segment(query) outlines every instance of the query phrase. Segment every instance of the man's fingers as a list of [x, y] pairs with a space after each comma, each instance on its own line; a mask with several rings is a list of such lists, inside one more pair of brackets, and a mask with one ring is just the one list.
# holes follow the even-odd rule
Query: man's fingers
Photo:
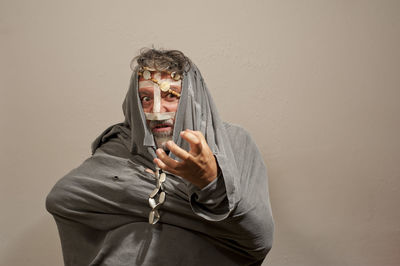
[[146, 169], [145, 170], [145, 171], [153, 175], [155, 174], [154, 171], [148, 168]]
[[168, 166], [162, 161], [158, 158], [156, 158], [153, 160], [159, 168], [163, 170], [176, 175], [177, 173], [174, 169]]
[[176, 168], [178, 164], [178, 162], [173, 159], [166, 154], [164, 150], [160, 149], [157, 149], [156, 152], [157, 155], [159, 160], [161, 160], [162, 163], [171, 168]]
[[185, 150], [181, 148], [172, 141], [168, 141], [167, 144], [167, 148], [174, 154], [179, 158], [183, 160], [187, 160], [189, 158], [190, 154]]
[[201, 152], [202, 147], [201, 143], [201, 139], [196, 135], [193, 132], [193, 131], [186, 130], [181, 132], [181, 137], [187, 141], [190, 145], [190, 154], [197, 155]]
[[197, 136], [200, 141], [201, 153], [202, 153], [208, 156], [211, 154], [212, 156], [212, 152], [209, 146], [208, 145], [207, 141], [204, 136], [200, 131], [194, 131], [190, 130], [190, 132]]
[[198, 137], [203, 145], [206, 144], [208, 145], [206, 140], [203, 134], [199, 131], [191, 131], [192, 133]]
[[204, 140], [204, 138], [203, 134], [199, 131], [195, 131], [191, 130], [189, 131], [194, 134], [200, 138], [203, 138]]

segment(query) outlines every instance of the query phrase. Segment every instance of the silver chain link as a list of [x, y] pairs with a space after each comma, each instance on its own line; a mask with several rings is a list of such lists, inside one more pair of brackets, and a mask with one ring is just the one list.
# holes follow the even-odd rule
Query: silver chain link
[[163, 183], [165, 182], [166, 178], [166, 174], [163, 172], [161, 172], [160, 168], [157, 167], [155, 173], [155, 178], [157, 182], [156, 184], [156, 188], [150, 193], [148, 201], [149, 201], [149, 204], [152, 209], [149, 214], [149, 224], [155, 224], [159, 221], [160, 217], [159, 211], [158, 210], [163, 203], [164, 203], [166, 198], [166, 194], [163, 187]]

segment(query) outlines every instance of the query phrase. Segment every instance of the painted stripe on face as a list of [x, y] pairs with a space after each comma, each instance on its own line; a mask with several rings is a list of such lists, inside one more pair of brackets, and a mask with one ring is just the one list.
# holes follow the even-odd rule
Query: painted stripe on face
[[171, 79], [167, 79], [163, 81], [167, 81], [169, 82], [171, 87], [175, 86], [176, 87], [182, 86], [181, 85], [181, 81], [179, 80], [180, 81], [175, 81]]
[[139, 81], [139, 87], [145, 87], [145, 88], [149, 87], [153, 87], [154, 85], [154, 83], [152, 81], [148, 80], [142, 80], [144, 81]]
[[[152, 87], [156, 84], [155, 83], [149, 80], [142, 80], [144, 81], [139, 81], [139, 87]], [[169, 82], [171, 87], [179, 87], [181, 85], [181, 81], [174, 81], [170, 79], [162, 79], [164, 80], [160, 80], [160, 84], [162, 81], [166, 81]]]
[[145, 113], [145, 116], [147, 120], [162, 120], [173, 119], [175, 116], [175, 112], [167, 112], [163, 113]]
[[154, 88], [153, 105], [153, 113], [159, 113], [161, 108], [161, 90], [159, 88], [158, 84], [154, 84]]
[[162, 79], [161, 80], [162, 76], [160, 72], [157, 72], [153, 74], [153, 81], [151, 80], [143, 80], [139, 81], [139, 84], [138, 84], [140, 88], [153, 88], [153, 113], [160, 113], [161, 107], [161, 93], [160, 84], [163, 82], [169, 83], [170, 86], [174, 86], [179, 87], [181, 86], [181, 81], [176, 81], [172, 79], [168, 78]]

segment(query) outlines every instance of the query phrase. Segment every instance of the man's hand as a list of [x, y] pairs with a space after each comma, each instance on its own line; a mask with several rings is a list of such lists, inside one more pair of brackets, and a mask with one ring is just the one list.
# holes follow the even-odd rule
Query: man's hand
[[177, 161], [168, 156], [162, 149], [157, 149], [156, 153], [158, 157], [153, 160], [160, 168], [173, 174], [182, 177], [201, 189], [205, 187], [217, 177], [218, 170], [216, 160], [202, 133], [198, 131], [187, 130], [180, 132], [181, 137], [187, 141], [190, 145], [190, 151], [188, 152], [181, 148], [172, 141], [168, 141], [166, 144], [168, 149], [179, 158], [181, 159], [181, 161]]

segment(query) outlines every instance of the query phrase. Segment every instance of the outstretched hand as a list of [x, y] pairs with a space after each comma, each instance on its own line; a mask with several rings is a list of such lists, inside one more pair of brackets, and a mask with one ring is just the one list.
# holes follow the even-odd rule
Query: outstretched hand
[[198, 131], [186, 130], [180, 133], [181, 137], [187, 141], [190, 145], [190, 151], [188, 152], [177, 145], [172, 141], [168, 141], [166, 145], [169, 150], [178, 157], [182, 161], [177, 161], [168, 156], [163, 149], [157, 149], [156, 153], [158, 157], [154, 159], [154, 162], [162, 169], [175, 175], [182, 177], [201, 189], [217, 178], [218, 169], [216, 160], [202, 133]]

